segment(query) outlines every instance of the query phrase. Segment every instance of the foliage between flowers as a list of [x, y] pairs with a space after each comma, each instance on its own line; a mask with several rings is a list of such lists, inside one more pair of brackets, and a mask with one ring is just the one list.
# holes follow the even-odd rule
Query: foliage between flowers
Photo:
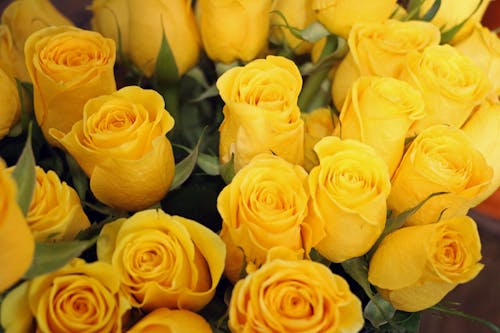
[[[135, 84], [158, 91], [164, 97], [166, 108], [175, 119], [175, 126], [168, 136], [173, 145], [175, 160], [175, 176], [166, 196], [151, 208], [160, 208], [172, 215], [177, 215], [203, 222], [205, 226], [216, 232], [220, 232], [221, 218], [217, 210], [217, 197], [226, 184], [230, 183], [235, 175], [234, 154], [228, 163], [221, 163], [217, 154], [219, 141], [219, 127], [223, 119], [222, 109], [224, 104], [219, 95], [215, 83], [220, 74], [242, 63], [235, 63], [227, 65], [215, 64], [204, 53], [196, 67], [180, 77], [169, 43], [164, 33], [158, 56], [163, 61], [158, 61], [151, 79], [142, 76], [141, 72], [121, 55], [122, 62], [115, 67], [120, 86]], [[33, 262], [21, 280], [28, 280], [59, 269], [76, 257], [80, 257], [90, 261], [96, 261], [96, 244], [100, 231], [106, 224], [122, 217], [129, 217], [131, 213], [112, 208], [98, 201], [90, 190], [89, 178], [71, 155], [50, 145], [45, 139], [32, 111], [23, 105], [20, 121], [1, 142], [0, 155], [9, 165], [15, 165], [13, 176], [18, 186], [17, 201], [22, 211], [26, 216], [31, 202], [35, 184], [35, 165], [54, 170], [61, 179], [76, 189], [87, 215], [93, 224], [87, 229], [82, 231], [72, 240], [49, 243], [37, 242]], [[346, 279], [354, 293], [361, 299], [364, 308], [365, 332], [418, 332], [422, 311], [408, 312], [397, 310], [375, 290], [368, 280], [368, 263], [374, 252], [385, 236], [398, 229], [430, 199], [447, 193], [437, 191], [414, 207], [399, 214], [389, 215], [383, 232], [375, 244], [366, 255], [348, 260], [340, 264], [332, 263], [313, 249], [309, 255], [312, 260], [321, 263]], [[273, 45], [278, 49], [277, 54], [286, 55], [298, 64], [305, 81], [298, 103], [302, 111], [306, 112], [331, 103], [330, 86], [327, 78], [333, 64], [346, 55], [348, 48], [345, 40], [328, 32], [319, 22], [315, 22], [303, 29], [294, 28], [280, 11], [274, 11], [270, 15], [278, 15], [283, 21], [281, 27], [287, 29], [297, 38], [305, 42], [315, 42], [326, 36], [327, 40], [318, 62], [314, 64], [301, 56], [297, 56], [285, 45]], [[232, 284], [224, 278], [217, 287], [215, 298], [198, 313], [208, 320], [214, 332], [229, 332], [227, 312], [232, 290]], [[419, 15], [422, 0], [410, 0], [407, 6], [408, 14], [402, 20], [433, 20], [441, 5], [441, 0], [436, 0], [426, 13]], [[439, 304], [431, 309], [478, 321], [496, 332], [500, 331], [494, 324]], [[442, 31], [442, 43], [448, 43], [467, 20], [446, 31]], [[18, 82], [19, 89], [32, 98], [33, 90], [29, 83]], [[139, 319], [141, 314], [139, 309], [130, 316]], [[123, 52], [118, 42], [118, 55]], [[481, 0], [474, 12], [481, 6]]]

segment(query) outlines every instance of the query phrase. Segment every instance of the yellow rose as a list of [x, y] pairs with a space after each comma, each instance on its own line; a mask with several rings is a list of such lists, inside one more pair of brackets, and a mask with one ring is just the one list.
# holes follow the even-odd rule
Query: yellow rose
[[233, 290], [229, 306], [229, 327], [233, 333], [274, 332], [322, 332], [326, 333], [349, 332], [359, 332], [363, 326], [364, 322], [360, 300], [350, 291], [348, 283], [340, 276], [333, 273], [324, 265], [316, 262], [305, 260], [290, 260], [274, 259], [266, 263], [256, 271], [251, 273], [236, 284]]
[[329, 108], [319, 108], [308, 113], [302, 113], [302, 118], [304, 121], [305, 128], [304, 139], [304, 167], [308, 172], [315, 166], [319, 164], [319, 161], [315, 152], [314, 149], [315, 144], [323, 137], [333, 135], [335, 130], [338, 129], [339, 124], [338, 119]]
[[49, 0], [16, 0], [11, 2], [3, 11], [1, 19], [1, 23], [6, 25], [12, 34], [15, 64], [15, 77], [22, 81], [31, 81], [30, 76], [26, 68], [24, 61], [24, 52], [25, 42], [31, 34], [43, 28], [50, 26], [72, 25], [72, 22], [69, 20], [55, 8]]
[[351, 86], [360, 76], [388, 76], [398, 78], [404, 68], [407, 54], [412, 51], [421, 51], [430, 45], [438, 45], [441, 37], [438, 28], [428, 22], [420, 21], [400, 21], [391, 19], [378, 23], [360, 23], [354, 25], [348, 39], [349, 51], [338, 67], [332, 86], [332, 93], [335, 106], [340, 110]]
[[83, 112], [83, 120], [78, 121], [68, 134], [52, 128], [50, 133], [76, 160], [90, 178], [90, 188], [97, 199], [109, 206], [128, 211], [135, 211], [147, 208], [161, 200], [167, 192], [173, 179], [175, 164], [171, 145], [165, 134], [174, 126], [174, 120], [165, 109], [164, 100], [156, 91], [129, 85], [109, 95], [105, 95], [91, 99], [86, 103]]
[[1, 312], [2, 325], [7, 333], [30, 332], [44, 333], [85, 332], [121, 332], [122, 324], [122, 316], [131, 306], [119, 295], [120, 285], [119, 277], [111, 265], [101, 262], [87, 263], [81, 259], [74, 259], [70, 263], [58, 270], [35, 278], [24, 283], [7, 295], [2, 305]]
[[334, 136], [324, 138], [316, 144], [315, 149], [319, 158], [320, 164], [311, 170], [308, 180], [311, 198], [309, 203], [310, 211], [306, 220], [310, 223], [317, 223], [324, 224], [326, 235], [316, 246], [317, 250], [325, 257], [334, 262], [340, 262], [365, 254], [377, 240], [384, 228], [387, 214], [386, 199], [389, 194], [391, 186], [387, 167], [382, 159], [372, 147], [355, 140], [343, 140]]
[[280, 56], [269, 56], [265, 59], [257, 59], [243, 67], [235, 67], [225, 72], [217, 81], [217, 87], [225, 105], [223, 110], [224, 119], [220, 127], [219, 157], [222, 163], [230, 162], [233, 153], [235, 170], [238, 170], [245, 165], [255, 156], [260, 153], [273, 153], [294, 164], [302, 164], [304, 156], [303, 149], [304, 124], [297, 103], [298, 98], [302, 85], [302, 79], [298, 68], [292, 61]]
[[71, 240], [83, 229], [90, 227], [90, 223], [82, 208], [80, 200], [75, 190], [65, 182], [62, 182], [54, 171], [50, 170], [46, 172], [41, 168], [36, 166], [36, 179], [34, 191], [31, 203], [28, 211], [27, 220], [29, 226], [34, 236], [36, 241], [48, 241]]
[[500, 184], [500, 145], [498, 144], [500, 141], [500, 106], [499, 102], [493, 103], [486, 101], [471, 116], [467, 121], [462, 128], [465, 134], [469, 137], [472, 144], [484, 157], [487, 163], [493, 170], [493, 174], [491, 182], [487, 189], [473, 199], [471, 206], [473, 207], [485, 200], [499, 188]]
[[21, 109], [20, 106], [20, 101], [17, 86], [15, 81], [0, 67], [0, 136], [0, 140], [7, 135], [11, 127], [16, 123], [19, 118]]
[[473, 61], [487, 73], [492, 85], [493, 98], [498, 98], [500, 95], [500, 40], [497, 34], [482, 26], [478, 23], [474, 27], [470, 35], [455, 45], [456, 49], [473, 60]]
[[403, 155], [406, 136], [409, 129], [414, 121], [423, 117], [425, 105], [421, 93], [406, 82], [390, 77], [365, 76], [354, 82], [348, 94], [340, 113], [340, 138], [345, 139], [355, 139], [372, 146], [388, 165], [390, 177], [394, 173]]
[[241, 269], [245, 267], [242, 252], [247, 263], [253, 263], [258, 266], [264, 262], [268, 251], [274, 247], [280, 246], [288, 248], [294, 251], [297, 258], [304, 258], [323, 235], [323, 227], [318, 220], [308, 224], [304, 220], [307, 214], [307, 204], [309, 196], [306, 183], [308, 175], [302, 167], [292, 164], [277, 156], [269, 154], [262, 154], [257, 156], [247, 165], [238, 172], [231, 182], [220, 192], [217, 202], [217, 207], [223, 221], [221, 236], [225, 242], [228, 249], [228, 255], [226, 261], [226, 274], [233, 283], [238, 279]]
[[113, 69], [115, 61], [115, 43], [110, 39], [106, 39], [96, 32], [65, 26], [44, 28], [32, 34], [28, 39], [25, 46], [26, 64], [33, 83], [34, 108], [37, 121], [49, 143], [54, 143], [53, 139], [47, 134], [51, 127], [65, 132], [69, 131], [74, 124], [82, 118], [83, 105], [91, 98], [116, 91], [116, 86]]
[[0, 293], [6, 290], [19, 280], [29, 267], [33, 258], [34, 250], [34, 238], [20, 209], [16, 201], [17, 191], [17, 187], [9, 172], [5, 168], [5, 163], [0, 157], [0, 256], [0, 267], [2, 267], [2, 274], [0, 274]]
[[202, 316], [187, 310], [173, 310], [165, 308], [159, 308], [148, 314], [137, 322], [127, 333], [167, 333], [165, 332], [174, 333], [212, 333], [212, 329], [206, 320]]
[[[278, 0], [273, 2], [272, 11], [279, 11], [285, 18], [291, 28], [303, 29], [315, 21], [315, 15], [311, 5], [310, 0]], [[310, 52], [312, 48], [312, 44], [296, 37], [291, 33], [289, 28], [285, 27], [286, 23], [280, 14], [276, 13], [271, 13], [270, 22], [271, 26], [270, 35], [273, 41], [279, 44], [285, 44], [292, 50], [294, 54], [304, 54]]]
[[178, 216], [171, 216], [160, 210], [147, 210], [136, 213], [128, 219], [122, 218], [105, 225], [97, 242], [97, 253], [99, 260], [109, 262], [118, 271], [121, 282], [121, 289], [133, 306], [149, 310], [164, 307], [185, 309], [197, 311], [206, 305], [214, 296], [216, 287], [223, 273], [225, 256], [224, 244], [218, 235], [197, 222]]
[[[481, 21], [484, 14], [491, 0], [466, 0], [458, 2], [454, 0], [442, 0], [439, 8], [436, 14], [430, 22], [443, 31], [446, 31], [461, 23], [467, 19], [467, 21], [464, 26], [460, 28], [460, 29], [454, 37], [452, 43], [457, 42], [469, 34], [475, 24]], [[434, 3], [434, 0], [424, 0], [420, 8], [420, 14], [423, 15], [429, 10]], [[476, 7], [477, 11], [473, 14]], [[480, 1], [481, 1], [481, 5], [478, 7]], [[472, 17], [468, 18], [472, 13]]]
[[9, 76], [13, 78], [15, 77], [14, 63], [15, 61], [20, 62], [24, 67], [24, 56], [22, 59], [18, 58], [16, 60], [16, 56], [14, 52], [14, 47], [11, 33], [8, 27], [4, 24], [0, 24], [0, 70], [3, 70]]
[[466, 214], [477, 196], [482, 194], [489, 186], [493, 173], [481, 153], [475, 149], [469, 139], [462, 130], [444, 125], [435, 125], [421, 132], [411, 144], [405, 153], [400, 165], [392, 179], [392, 189], [388, 199], [388, 207], [396, 215], [416, 206], [432, 194], [440, 192], [447, 192], [430, 199], [419, 209], [405, 221], [407, 225], [435, 223], [440, 219], [444, 219]]
[[406, 66], [401, 75], [401, 79], [406, 81], [421, 91], [426, 105], [425, 117], [418, 120], [413, 124], [411, 131], [417, 134], [427, 127], [438, 124], [446, 124], [461, 127], [476, 106], [480, 104], [490, 90], [491, 86], [486, 73], [471, 60], [449, 45], [428, 46], [423, 52], [413, 52], [408, 54]]
[[267, 41], [269, 33], [269, 24], [272, 0], [199, 0], [197, 3], [197, 10], [198, 24], [200, 31], [204, 49], [210, 59], [217, 62], [230, 63], [236, 60], [240, 60], [248, 62], [258, 57], [264, 50], [267, 45]]
[[354, 24], [359, 22], [364, 23], [377, 22], [381, 22], [389, 18], [391, 14], [396, 8], [396, 0], [380, 0], [367, 2], [343, 0], [312, 0], [312, 6], [317, 18], [331, 33], [347, 39]]
[[[128, 43], [128, 55], [134, 64], [148, 77], [152, 76], [157, 62], [163, 34], [164, 34], [175, 59], [179, 75], [183, 74], [190, 69], [197, 63], [200, 51], [200, 37], [191, 5], [191, 0], [158, 0], [148, 1], [147, 5], [141, 0], [125, 0], [128, 4], [128, 25], [121, 30], [125, 45]], [[118, 9], [115, 13], [118, 17], [118, 23], [127, 20], [120, 17], [126, 12]], [[116, 21], [108, 21], [109, 30], [116, 26]], [[111, 8], [117, 8], [114, 3]], [[123, 34], [128, 31], [128, 36]]]
[[381, 295], [385, 298], [397, 309], [410, 312], [420, 311], [437, 304], [450, 291], [458, 284], [468, 282], [476, 276], [484, 266], [479, 263], [481, 256], [481, 245], [476, 225], [473, 219], [466, 216], [459, 216], [454, 218], [446, 220], [433, 224], [405, 227], [397, 230], [386, 236], [375, 252], [369, 264], [368, 280], [379, 289]]
[[129, 15], [129, 6], [127, 1], [121, 0], [93, 0], [89, 8], [92, 12], [91, 24], [92, 30], [99, 32], [104, 36], [113, 39], [116, 43], [117, 49], [119, 45], [124, 55], [129, 55], [130, 51], [129, 44]]

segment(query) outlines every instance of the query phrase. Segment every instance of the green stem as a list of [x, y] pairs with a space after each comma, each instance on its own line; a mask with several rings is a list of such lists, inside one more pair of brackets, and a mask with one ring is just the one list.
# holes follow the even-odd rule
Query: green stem
[[175, 123], [173, 128], [167, 135], [172, 142], [178, 143], [182, 143], [182, 119], [180, 111], [179, 94], [179, 83], [175, 82], [167, 85], [161, 90], [161, 94], [165, 101], [166, 109], [174, 119]]
[[467, 314], [455, 309], [449, 308], [440, 305], [436, 305], [430, 308], [433, 310], [436, 310], [445, 313], [462, 317], [470, 320], [475, 321], [487, 327], [496, 333], [500, 333], [500, 328], [496, 325], [482, 318]]
[[307, 112], [311, 111], [309, 109], [314, 99], [317, 95], [322, 83], [327, 77], [330, 70], [330, 66], [321, 66], [308, 77], [299, 96], [298, 103], [299, 107], [302, 112]]

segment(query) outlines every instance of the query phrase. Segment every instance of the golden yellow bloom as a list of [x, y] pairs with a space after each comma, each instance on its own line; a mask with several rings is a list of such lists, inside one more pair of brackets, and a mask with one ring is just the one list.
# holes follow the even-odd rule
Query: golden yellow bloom
[[[124, 0], [128, 5], [128, 25], [121, 30], [123, 39], [128, 41], [123, 43], [128, 46], [128, 54], [133, 63], [148, 77], [152, 76], [157, 62], [163, 34], [164, 34], [175, 59], [179, 75], [183, 74], [197, 63], [200, 49], [200, 38], [190, 0], [156, 0], [150, 1], [146, 4], [141, 0]], [[116, 12], [119, 24], [127, 20], [120, 17], [125, 13], [119, 8]], [[107, 21], [108, 29], [115, 29], [116, 21]], [[116, 1], [111, 1], [113, 10], [117, 8]]]
[[7, 333], [24, 332], [53, 333], [76, 332], [121, 332], [122, 324], [122, 315], [131, 307], [122, 297], [119, 292], [120, 286], [119, 276], [110, 264], [99, 262], [87, 263], [81, 259], [76, 258], [61, 269], [32, 279], [24, 283], [8, 294], [1, 309], [1, 322]]
[[187, 333], [191, 332], [202, 333], [212, 333], [212, 329], [206, 320], [199, 314], [186, 310], [173, 310], [165, 308], [159, 308], [146, 315], [135, 324], [131, 329], [127, 330], [127, 333], [160, 333], [164, 332], [175, 333]]
[[75, 190], [65, 182], [62, 182], [54, 171], [50, 170], [46, 172], [41, 168], [36, 166], [36, 181], [32, 200], [29, 209], [27, 217], [28, 224], [34, 236], [37, 241], [48, 241], [71, 240], [83, 229], [90, 227], [90, 223], [82, 208], [80, 200]]
[[17, 191], [17, 187], [9, 172], [5, 168], [5, 163], [0, 157], [0, 256], [0, 267], [2, 267], [2, 274], [0, 274], [0, 293], [6, 290], [19, 280], [29, 267], [33, 258], [34, 250], [34, 238], [20, 209], [16, 201]]
[[441, 37], [439, 30], [432, 24], [422, 21], [401, 21], [390, 19], [379, 23], [359, 23], [354, 25], [348, 38], [349, 52], [341, 62], [334, 77], [332, 88], [332, 93], [335, 105], [340, 111], [348, 91], [353, 83], [361, 76], [386, 76], [398, 78], [404, 68], [407, 54], [412, 51], [421, 51], [430, 45], [438, 45]]
[[91, 99], [84, 105], [83, 120], [78, 121], [68, 134], [54, 129], [49, 132], [76, 160], [90, 178], [90, 188], [97, 199], [108, 205], [122, 210], [135, 211], [147, 208], [161, 200], [167, 192], [173, 179], [175, 164], [171, 145], [165, 134], [174, 126], [174, 120], [165, 109], [164, 100], [156, 91], [129, 85], [110, 95], [105, 95]]
[[93, 30], [99, 32], [104, 36], [112, 39], [116, 42], [117, 49], [119, 45], [124, 55], [129, 55], [130, 49], [129, 47], [130, 23], [129, 5], [127, 1], [121, 0], [93, 0], [89, 8], [92, 12], [91, 25]]
[[492, 97], [497, 100], [500, 95], [500, 40], [497, 34], [482, 26], [478, 22], [473, 28], [471, 34], [455, 45], [456, 49], [470, 58], [487, 73], [492, 85]]
[[332, 273], [326, 266], [316, 262], [305, 260], [289, 260], [275, 259], [265, 263], [260, 269], [251, 273], [244, 279], [238, 281], [233, 290], [229, 306], [229, 320], [228, 324], [232, 332], [236, 333], [273, 332], [359, 332], [363, 326], [364, 322], [360, 300], [350, 291], [348, 283], [340, 276]]
[[230, 161], [233, 153], [235, 170], [238, 170], [245, 165], [255, 156], [260, 153], [273, 153], [294, 164], [303, 164], [303, 144], [304, 126], [297, 103], [298, 98], [302, 85], [302, 78], [296, 65], [290, 60], [280, 56], [269, 56], [265, 59], [257, 59], [243, 67], [235, 67], [225, 72], [217, 81], [217, 87], [225, 105], [223, 110], [224, 119], [220, 127], [219, 157], [222, 163]]
[[236, 60], [240, 60], [248, 62], [258, 57], [264, 50], [267, 45], [272, 0], [199, 0], [197, 3], [197, 10], [198, 22], [204, 49], [209, 57], [214, 61], [226, 63], [230, 63]]
[[355, 139], [372, 146], [388, 165], [390, 177], [394, 173], [403, 155], [406, 136], [409, 129], [414, 121], [423, 117], [425, 105], [421, 93], [406, 82], [390, 77], [365, 76], [355, 81], [350, 89], [340, 114], [340, 138], [345, 139]]
[[178, 216], [171, 216], [160, 210], [147, 210], [136, 213], [128, 219], [122, 218], [105, 225], [97, 242], [97, 253], [99, 260], [109, 262], [117, 270], [121, 283], [121, 289], [133, 306], [142, 308], [148, 311], [161, 307], [185, 309], [198, 311], [210, 301], [215, 293], [215, 289], [223, 273], [225, 256], [224, 244], [218, 235], [197, 222]]
[[499, 188], [500, 184], [500, 145], [498, 144], [500, 141], [500, 102], [493, 103], [486, 100], [471, 116], [467, 121], [462, 128], [465, 134], [469, 137], [472, 144], [479, 152], [481, 152], [487, 163], [493, 170], [493, 174], [491, 182], [487, 189], [473, 199], [471, 205], [473, 207], [485, 200]]
[[[476, 23], [480, 22], [491, 0], [483, 0], [477, 11], [469, 18], [479, 4], [480, 0], [463, 0], [459, 2], [452, 0], [442, 0], [439, 8], [436, 14], [430, 22], [443, 31], [446, 31], [461, 23], [466, 19], [468, 19], [464, 26], [459, 30], [452, 40], [452, 44], [458, 42], [469, 34]], [[420, 14], [422, 15], [427, 12], [434, 3], [434, 0], [424, 0], [420, 9]]]
[[16, 83], [12, 77], [10, 77], [0, 66], [0, 140], [7, 135], [11, 127], [16, 123], [19, 118], [20, 114], [20, 101], [17, 87]]
[[292, 50], [294, 54], [305, 54], [312, 50], [312, 44], [295, 37], [285, 25], [286, 24], [281, 15], [283, 15], [290, 26], [297, 29], [304, 29], [310, 24], [315, 21], [315, 15], [310, 0], [275, 0], [273, 4], [272, 10], [282, 14], [271, 13], [270, 22], [271, 26], [270, 32], [270, 36], [273, 41], [279, 44], [285, 44]]
[[468, 282], [476, 276], [484, 266], [479, 263], [481, 256], [481, 245], [475, 221], [466, 216], [459, 216], [454, 218], [440, 221], [439, 223], [407, 227], [394, 231], [385, 238], [375, 252], [369, 264], [369, 281], [378, 288], [382, 296], [388, 300], [397, 309], [410, 312], [423, 310], [436, 304], [450, 291], [458, 284]]
[[471, 113], [474, 107], [480, 104], [490, 90], [491, 85], [485, 72], [471, 60], [449, 45], [428, 46], [423, 52], [413, 52], [407, 55], [407, 64], [401, 75], [401, 79], [406, 81], [421, 91], [426, 105], [425, 117], [418, 120], [411, 126], [411, 131], [417, 134], [427, 127], [438, 124], [444, 124], [461, 127]]
[[312, 0], [312, 6], [317, 18], [331, 33], [347, 39], [354, 24], [359, 22], [362, 23], [381, 22], [388, 18], [396, 8], [396, 0], [379, 0], [366, 2], [343, 0]]
[[26, 56], [26, 65], [33, 83], [34, 97], [34, 108], [37, 121], [50, 144], [55, 142], [47, 133], [52, 127], [64, 132], [70, 131], [73, 124], [82, 119], [83, 106], [90, 98], [110, 93], [116, 90], [116, 86], [113, 69], [115, 61], [115, 44], [111, 39], [107, 39], [98, 33], [68, 26], [42, 28], [30, 36], [26, 42], [25, 52]]
[[[258, 266], [264, 262], [267, 254], [271, 248], [279, 246], [291, 249], [295, 254], [297, 258], [304, 258], [323, 235], [323, 227], [320, 221], [314, 221], [308, 224], [304, 220], [307, 214], [307, 204], [309, 196], [306, 185], [307, 174], [303, 168], [292, 164], [277, 156], [269, 154], [262, 154], [257, 156], [247, 165], [238, 172], [231, 182], [220, 192], [217, 202], [217, 208], [223, 220], [221, 236], [225, 242], [228, 249], [225, 273], [233, 283], [238, 280], [240, 271], [245, 267], [246, 263], [253, 263]], [[245, 263], [241, 251], [243, 251]]]
[[405, 153], [400, 165], [392, 179], [392, 189], [388, 199], [388, 206], [396, 215], [416, 206], [432, 194], [440, 192], [447, 192], [432, 198], [405, 221], [407, 225], [435, 223], [440, 219], [445, 219], [460, 215], [465, 215], [472, 206], [476, 197], [484, 192], [488, 187], [492, 178], [493, 172], [480, 152], [475, 149], [469, 139], [462, 130], [450, 126], [436, 125], [425, 130], [418, 135]]
[[6, 25], [10, 31], [13, 39], [14, 63], [15, 77], [22, 81], [32, 81], [26, 68], [24, 51], [25, 43], [29, 36], [33, 33], [44, 28], [51, 26], [72, 25], [72, 22], [69, 20], [53, 6], [49, 0], [14, 0], [3, 11], [1, 19], [1, 23]]
[[305, 128], [304, 139], [304, 167], [308, 172], [315, 166], [319, 164], [319, 161], [314, 149], [315, 144], [323, 137], [333, 135], [335, 130], [338, 129], [339, 123], [338, 117], [334, 115], [331, 109], [327, 108], [319, 108], [308, 113], [302, 113], [302, 118], [304, 121]]
[[316, 246], [317, 250], [325, 257], [334, 262], [341, 262], [365, 254], [379, 237], [384, 228], [387, 214], [386, 201], [391, 186], [387, 167], [383, 160], [372, 147], [355, 140], [343, 140], [334, 136], [324, 138], [316, 144], [315, 149], [319, 158], [320, 164], [311, 170], [308, 180], [311, 198], [309, 205], [309, 214], [306, 220], [310, 223], [324, 224], [326, 235]]

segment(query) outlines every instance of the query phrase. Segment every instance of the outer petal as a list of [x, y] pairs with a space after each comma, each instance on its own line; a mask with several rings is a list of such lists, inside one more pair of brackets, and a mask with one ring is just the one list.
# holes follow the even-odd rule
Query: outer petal
[[421, 278], [424, 273], [427, 260], [427, 256], [425, 250], [426, 243], [429, 242], [434, 229], [434, 225], [407, 227], [399, 229], [385, 237], [373, 255], [369, 264], [368, 280], [374, 285], [382, 289], [397, 290], [412, 285]]
[[193, 312], [186, 310], [172, 310], [165, 308], [159, 308], [148, 314], [132, 327], [127, 333], [189, 333], [193, 332], [202, 333], [211, 333], [212, 329], [206, 320], [201, 316]]
[[144, 209], [151, 206], [162, 199], [168, 191], [173, 179], [175, 168], [172, 149], [170, 142], [164, 137], [158, 137], [153, 142], [153, 149], [142, 158], [137, 160], [111, 159], [106, 160], [98, 164], [94, 169], [90, 177], [90, 188], [98, 200], [112, 207], [124, 210], [133, 211]]
[[28, 294], [29, 282], [24, 282], [8, 293], [2, 301], [0, 312], [0, 323], [3, 328], [5, 333], [31, 332], [33, 329], [33, 314], [31, 313], [28, 301]]

